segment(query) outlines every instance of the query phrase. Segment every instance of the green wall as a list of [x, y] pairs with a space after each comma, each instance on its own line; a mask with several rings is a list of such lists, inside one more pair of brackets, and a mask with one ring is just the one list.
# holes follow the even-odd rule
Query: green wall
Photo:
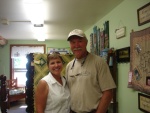
[[[141, 30], [150, 26], [150, 23], [140, 26], [138, 26], [137, 17], [137, 9], [142, 6], [149, 2], [149, 0], [124, 0], [124, 1], [103, 18], [96, 23], [92, 26], [85, 32], [89, 40], [90, 36], [90, 33], [92, 33], [93, 29], [94, 26], [98, 26], [99, 28], [103, 28], [103, 23], [108, 20], [109, 21], [109, 25], [110, 43], [110, 47], [114, 47], [116, 49], [122, 48], [130, 46], [130, 33], [132, 29], [135, 31]], [[118, 109], [119, 113], [143, 113], [138, 108], [138, 91], [135, 91], [129, 88], [127, 88], [128, 80], [128, 74], [130, 66], [130, 63], [120, 63], [122, 64], [118, 64], [118, 76], [117, 91]], [[8, 77], [9, 79], [10, 71], [10, 63], [9, 59], [10, 53], [9, 48], [10, 50], [10, 44], [46, 44], [46, 47], [56, 47], [65, 48], [69, 47], [69, 43], [65, 40], [50, 40], [43, 42], [39, 42], [35, 40], [27, 40], [29, 41], [23, 40], [25, 41], [19, 40], [9, 40], [7, 45], [3, 46], [5, 47], [0, 47], [0, 74], [4, 74], [9, 76]], [[115, 32], [116, 29], [123, 26], [126, 26], [126, 36], [120, 39], [116, 39]], [[88, 42], [88, 50], [90, 50], [90, 47]]]
[[[150, 27], [150, 23], [140, 26], [138, 26], [137, 13], [137, 9], [149, 2], [150, 2], [150, 0], [125, 0], [120, 4], [108, 14], [92, 26], [86, 31], [86, 35], [89, 37], [93, 30], [93, 27], [96, 26], [100, 28], [103, 28], [103, 23], [108, 20], [109, 22], [110, 43], [110, 47], [114, 47], [116, 49], [122, 48], [130, 46], [130, 34], [132, 29], [135, 31], [137, 31]], [[133, 89], [127, 88], [128, 80], [128, 73], [130, 70], [130, 63], [122, 63], [118, 64], [118, 78], [117, 91], [118, 109], [118, 113], [144, 113], [138, 109], [138, 91], [134, 91]], [[126, 36], [122, 38], [118, 39], [116, 39], [115, 32], [116, 29], [124, 26], [126, 27]], [[89, 48], [91, 47], [89, 46], [88, 46]]]

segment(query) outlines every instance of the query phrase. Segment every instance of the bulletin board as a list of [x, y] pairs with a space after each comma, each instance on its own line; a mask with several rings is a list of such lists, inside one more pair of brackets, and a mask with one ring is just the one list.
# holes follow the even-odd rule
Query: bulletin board
[[134, 32], [133, 31], [130, 35], [130, 69], [132, 73], [132, 75], [130, 87], [134, 89], [145, 93], [150, 94], [150, 27], [143, 30]]

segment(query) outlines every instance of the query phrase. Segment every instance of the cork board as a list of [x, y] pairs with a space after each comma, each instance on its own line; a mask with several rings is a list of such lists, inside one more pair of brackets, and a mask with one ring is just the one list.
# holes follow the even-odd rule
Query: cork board
[[150, 27], [143, 30], [134, 32], [133, 31], [130, 35], [130, 69], [132, 73], [132, 78], [130, 86], [134, 89], [145, 93], [150, 94]]

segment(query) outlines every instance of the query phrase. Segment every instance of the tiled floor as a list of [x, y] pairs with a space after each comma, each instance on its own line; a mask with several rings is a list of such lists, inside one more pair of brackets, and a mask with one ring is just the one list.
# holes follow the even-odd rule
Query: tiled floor
[[19, 100], [21, 101], [12, 102], [11, 105], [10, 109], [8, 109], [8, 113], [26, 113], [26, 107], [27, 107], [25, 103], [25, 100]]

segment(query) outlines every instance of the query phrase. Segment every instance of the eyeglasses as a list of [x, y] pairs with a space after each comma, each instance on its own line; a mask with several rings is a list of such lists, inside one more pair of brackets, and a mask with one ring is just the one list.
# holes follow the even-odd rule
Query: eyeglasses
[[[87, 51], [87, 54], [83, 61], [82, 61], [81, 66], [81, 68], [84, 64], [86, 60], [88, 53]], [[76, 58], [75, 58], [71, 67], [71, 71], [73, 69], [76, 61]]]
[[55, 51], [53, 52], [49, 52], [49, 55], [54, 54], [61, 54], [59, 52]]
[[58, 55], [57, 56], [61, 54], [58, 52], [50, 52], [47, 56], [47, 57], [52, 56]]
[[58, 52], [50, 52], [47, 56], [47, 57], [48, 60], [52, 59], [59, 58], [61, 59], [63, 64], [65, 63], [60, 53]]

